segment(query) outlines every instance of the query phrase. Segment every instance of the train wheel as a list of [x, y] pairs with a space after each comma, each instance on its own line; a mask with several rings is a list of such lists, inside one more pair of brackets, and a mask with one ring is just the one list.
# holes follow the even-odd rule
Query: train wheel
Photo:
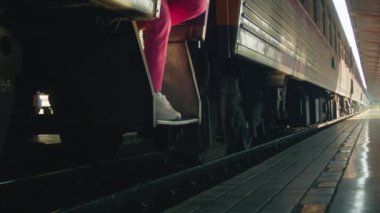
[[205, 96], [206, 97], [202, 97], [201, 102], [202, 100], [202, 120], [201, 127], [202, 137], [204, 141], [204, 147], [210, 147], [212, 144], [212, 138], [211, 119], [210, 112], [211, 108], [210, 107], [210, 103], [209, 98]]
[[260, 102], [257, 102], [254, 106], [250, 108], [249, 113], [248, 119], [249, 121], [249, 125], [250, 129], [249, 129], [251, 140], [252, 141], [251, 146], [256, 146], [262, 144], [266, 133], [266, 131], [263, 117], [262, 116], [264, 108], [264, 104], [261, 100]]
[[225, 117], [225, 141], [227, 146], [226, 149], [226, 154], [230, 154], [238, 151], [245, 150], [250, 148], [252, 144], [252, 140], [249, 136], [249, 126], [247, 121], [246, 121], [242, 107], [232, 100], [227, 98], [226, 102], [225, 113], [224, 111]]

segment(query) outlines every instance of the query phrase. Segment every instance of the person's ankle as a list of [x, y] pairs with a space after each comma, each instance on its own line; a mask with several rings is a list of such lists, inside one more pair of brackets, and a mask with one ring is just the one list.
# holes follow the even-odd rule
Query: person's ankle
[[155, 93], [156, 111], [156, 116], [157, 120], [174, 120], [181, 119], [181, 115], [178, 111], [174, 109], [170, 103], [166, 98], [161, 92], [157, 92]]

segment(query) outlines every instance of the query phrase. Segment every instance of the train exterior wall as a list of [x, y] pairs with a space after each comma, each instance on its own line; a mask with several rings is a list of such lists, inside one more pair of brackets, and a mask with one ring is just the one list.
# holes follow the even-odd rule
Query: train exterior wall
[[[300, 80], [309, 82], [320, 87], [364, 104], [365, 100], [363, 91], [361, 85], [355, 77], [352, 70], [340, 56], [339, 52], [329, 42], [320, 30], [318, 26], [299, 2], [298, 0], [258, 0], [254, 1], [246, 0], [232, 0], [223, 2], [231, 8], [238, 9], [238, 13], [231, 10], [226, 12], [226, 16], [218, 15], [228, 21], [228, 26], [236, 26], [236, 35], [230, 35], [232, 50], [233, 54], [237, 55], [267, 66]], [[326, 1], [326, 4], [331, 8], [330, 12], [333, 20], [338, 20], [337, 16], [331, 1]], [[336, 29], [342, 29], [340, 23], [336, 21]], [[341, 42], [346, 42], [344, 35]]]

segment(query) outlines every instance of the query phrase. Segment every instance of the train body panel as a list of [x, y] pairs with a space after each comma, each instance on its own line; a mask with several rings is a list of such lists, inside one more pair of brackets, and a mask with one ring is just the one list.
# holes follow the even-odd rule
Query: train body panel
[[161, 0], [96, 0], [77, 0], [59, 1], [55, 0], [51, 1], [47, 0], [40, 0], [32, 2], [25, 0], [14, 1], [10, 0], [4, 0], [3, 4], [7, 8], [11, 8], [15, 10], [22, 10], [26, 8], [31, 12], [36, 12], [41, 11], [61, 9], [81, 9], [92, 8], [102, 10], [114, 15], [114, 17], [121, 17], [132, 20], [139, 19], [150, 19], [158, 17], [160, 10]]
[[[327, 9], [327, 4], [331, 8], [328, 12], [330, 21], [330, 29], [327, 33], [331, 33], [331, 40], [326, 38], [320, 30], [318, 25], [297, 0], [292, 0], [280, 1], [274, 0], [266, 1], [262, 0], [256, 1], [236, 0], [234, 1], [228, 1], [218, 5], [219, 8], [228, 5], [229, 9], [218, 9], [225, 15], [219, 15], [217, 23], [222, 26], [225, 25], [229, 30], [229, 40], [231, 48], [228, 55], [237, 55], [267, 66], [282, 73], [318, 86], [346, 97], [352, 97], [353, 100], [361, 102], [360, 94], [365, 95], [358, 83], [353, 83], [358, 89], [353, 91], [356, 94], [351, 94], [351, 80], [357, 82], [354, 75], [351, 74], [353, 65], [348, 66], [346, 60], [341, 56], [340, 43], [347, 43], [343, 34], [340, 39], [332, 39], [338, 30], [343, 31], [338, 21], [333, 26], [332, 21], [338, 19], [331, 1], [326, 1], [325, 9]], [[238, 12], [230, 11], [238, 9]]]

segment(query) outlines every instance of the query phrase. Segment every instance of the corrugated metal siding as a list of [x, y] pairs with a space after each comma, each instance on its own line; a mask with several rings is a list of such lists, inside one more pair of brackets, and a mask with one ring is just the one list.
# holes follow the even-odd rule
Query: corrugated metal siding
[[[273, 68], [279, 71], [295, 77], [299, 79], [307, 81], [329, 90], [348, 97], [350, 96], [350, 86], [352, 77], [347, 66], [337, 56], [334, 50], [325, 39], [323, 35], [319, 32], [317, 27], [300, 5], [297, 0], [242, 0], [241, 11], [238, 26], [235, 54], [248, 58]], [[353, 95], [353, 98], [360, 102], [360, 95]], [[332, 68], [332, 61], [333, 57], [336, 62], [336, 68]], [[360, 88], [356, 84], [355, 88]]]

